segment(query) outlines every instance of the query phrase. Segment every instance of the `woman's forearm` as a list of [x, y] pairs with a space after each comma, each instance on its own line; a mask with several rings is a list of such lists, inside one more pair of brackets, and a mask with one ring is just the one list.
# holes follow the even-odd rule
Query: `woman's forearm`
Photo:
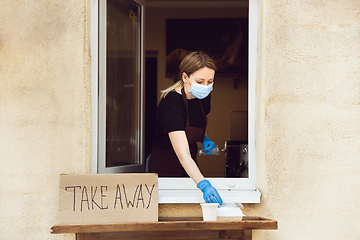
[[193, 181], [197, 184], [201, 181], [204, 180], [204, 177], [200, 171], [198, 167], [194, 161], [191, 157], [187, 157], [183, 158], [179, 158], [179, 160], [181, 164], [187, 173]]

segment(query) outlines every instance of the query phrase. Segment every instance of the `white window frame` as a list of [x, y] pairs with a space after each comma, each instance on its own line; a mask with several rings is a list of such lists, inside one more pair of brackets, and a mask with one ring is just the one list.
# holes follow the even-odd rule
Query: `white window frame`
[[[255, 104], [257, 60], [257, 41], [258, 27], [259, 5], [259, 0], [249, 0], [249, 44], [248, 93], [248, 108], [249, 122], [248, 130], [249, 178], [207, 178], [218, 191], [222, 197], [224, 201], [229, 202], [252, 203], [260, 203], [260, 198], [261, 194], [256, 185], [256, 169], [255, 133]], [[95, 174], [98, 173], [98, 153], [99, 149], [98, 142], [98, 116], [99, 112], [98, 105], [98, 99], [99, 55], [98, 51], [99, 21], [98, 9], [100, 0], [91, 0], [91, 89], [92, 111], [92, 150], [91, 173]], [[161, 177], [159, 180], [159, 203], [198, 203], [203, 201], [202, 194], [196, 187], [195, 183], [189, 178], [165, 178]]]
[[[126, 166], [106, 167], [106, 155], [105, 151], [106, 147], [106, 133], [105, 135], [106, 127], [106, 69], [106, 33], [100, 32], [106, 29], [106, 19], [100, 19], [101, 16], [106, 16], [107, 9], [106, 0], [91, 0], [91, 38], [90, 42], [91, 58], [91, 85], [92, 119], [92, 150], [91, 173], [100, 173], [141, 172], [144, 167], [143, 158], [144, 160], [143, 151], [144, 145], [142, 144], [138, 145], [139, 152], [138, 158], [140, 159], [139, 163], [127, 165]], [[140, 97], [139, 101], [140, 117], [139, 123], [138, 138], [140, 143], [144, 142], [143, 134], [144, 118], [143, 114], [144, 92], [143, 85], [140, 86]], [[141, 68], [139, 72], [144, 73], [144, 54], [145, 52], [143, 48], [144, 44], [144, 27], [141, 27], [140, 40], [141, 49], [140, 53], [142, 61], [140, 64]], [[144, 20], [143, 7], [141, 7], [141, 26], [144, 24]], [[144, 4], [144, 0], [133, 0], [143, 6]], [[143, 82], [144, 74], [140, 74], [140, 81]]]

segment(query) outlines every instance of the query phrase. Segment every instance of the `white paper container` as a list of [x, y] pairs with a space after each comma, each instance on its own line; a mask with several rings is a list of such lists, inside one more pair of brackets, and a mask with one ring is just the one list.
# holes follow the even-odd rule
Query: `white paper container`
[[200, 203], [200, 204], [202, 208], [203, 217], [203, 221], [216, 221], [217, 219], [217, 212], [219, 204], [217, 203]]
[[242, 210], [238, 207], [230, 205], [223, 204], [223, 206], [220, 206], [217, 210], [217, 221], [241, 221], [244, 215], [242, 212]]

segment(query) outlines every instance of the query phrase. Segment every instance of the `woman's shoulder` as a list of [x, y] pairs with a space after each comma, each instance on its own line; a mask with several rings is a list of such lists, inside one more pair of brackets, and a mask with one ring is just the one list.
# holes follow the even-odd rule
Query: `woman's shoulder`
[[172, 107], [181, 106], [183, 105], [182, 101], [183, 103], [182, 95], [178, 93], [175, 91], [170, 91], [166, 96], [162, 98], [159, 104], [159, 107]]
[[180, 98], [182, 98], [182, 97], [181, 93], [180, 93], [175, 90], [173, 90], [169, 92], [166, 96], [166, 97], [169, 96]]
[[170, 91], [166, 96], [161, 99], [161, 101], [168, 102], [173, 102], [173, 101], [177, 102], [181, 100], [182, 102], [182, 95], [174, 90], [172, 91]]

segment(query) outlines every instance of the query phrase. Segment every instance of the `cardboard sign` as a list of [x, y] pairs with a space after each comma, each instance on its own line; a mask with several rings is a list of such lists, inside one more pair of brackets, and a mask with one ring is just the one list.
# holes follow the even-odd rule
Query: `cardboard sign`
[[103, 224], [132, 222], [143, 222], [158, 221], [158, 178], [157, 174], [149, 173], [141, 174], [99, 174], [77, 175], [60, 175], [60, 218], [61, 224]]

